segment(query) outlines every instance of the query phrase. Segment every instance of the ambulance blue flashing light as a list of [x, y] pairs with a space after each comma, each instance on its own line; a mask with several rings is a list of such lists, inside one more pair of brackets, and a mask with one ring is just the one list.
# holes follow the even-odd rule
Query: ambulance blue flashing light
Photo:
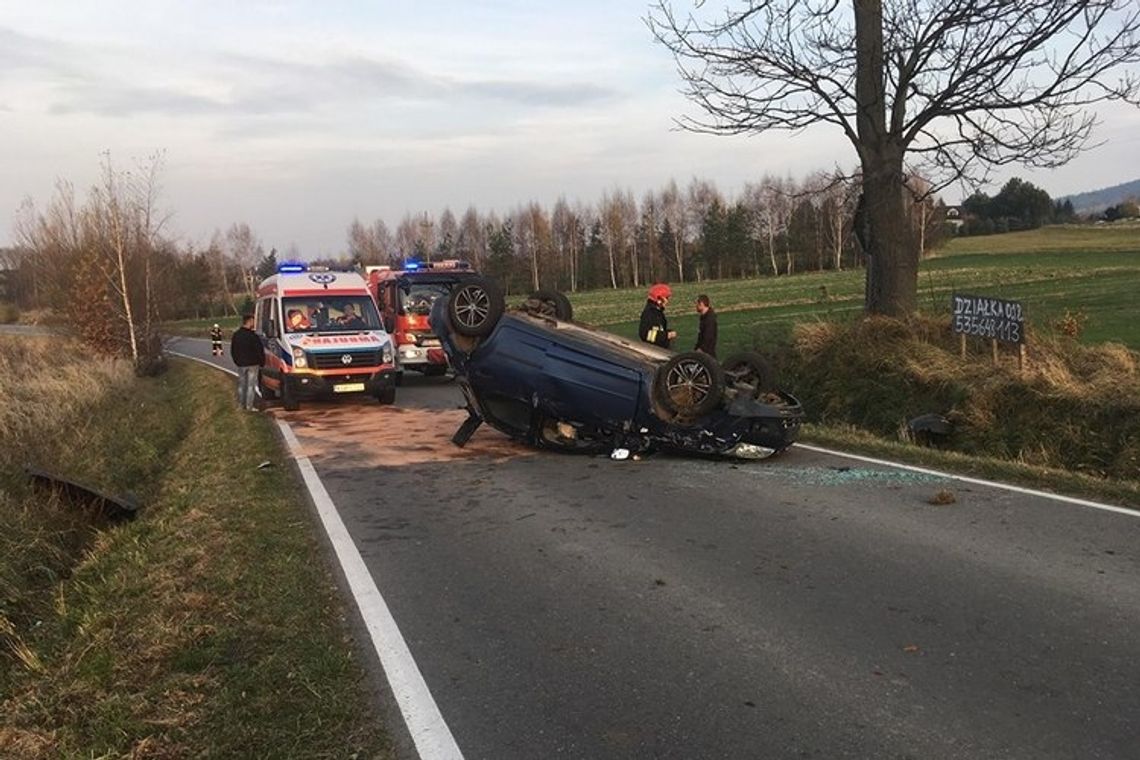
[[277, 268], [277, 272], [281, 274], [303, 273], [303, 272], [307, 271], [307, 266], [304, 262], [285, 261], [280, 263]]
[[415, 261], [406, 261], [404, 265], [404, 269], [408, 271], [412, 271], [419, 270], [421, 267], [420, 263]]

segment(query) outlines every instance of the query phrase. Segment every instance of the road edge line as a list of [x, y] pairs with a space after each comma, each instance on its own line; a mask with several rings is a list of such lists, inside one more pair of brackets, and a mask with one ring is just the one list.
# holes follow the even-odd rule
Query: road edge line
[[[342, 520], [337, 509], [288, 422], [274, 419], [301, 475], [361, 616], [390, 687], [421, 760], [463, 760], [463, 756], [432, 695], [385, 601]], [[198, 362], [236, 377], [236, 372], [203, 359], [168, 350], [169, 354]]]
[[945, 472], [922, 467], [833, 450], [822, 447], [797, 442], [793, 446], [811, 451], [855, 460], [959, 481], [1053, 500], [1140, 518], [1140, 510], [1092, 501], [1009, 484]]
[[235, 377], [237, 376], [237, 372], [226, 367], [220, 366], [202, 358], [193, 356], [168, 349], [165, 349], [165, 353], [185, 359], [197, 362], [213, 369], [221, 371]]
[[283, 420], [275, 420], [290, 450], [312, 499], [365, 624], [393, 694], [397, 701], [412, 739], [422, 760], [462, 760], [463, 756], [439, 710], [384, 599], [323, 484], [288, 423]]

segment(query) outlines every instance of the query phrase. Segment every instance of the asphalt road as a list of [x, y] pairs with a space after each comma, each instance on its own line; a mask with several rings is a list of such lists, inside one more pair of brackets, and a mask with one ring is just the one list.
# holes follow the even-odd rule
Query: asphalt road
[[[459, 398], [455, 385], [410, 376], [392, 409], [365, 402], [341, 406], [310, 404], [289, 419], [350, 530], [465, 758], [1140, 758], [1140, 518], [794, 449], [776, 459], [752, 464], [658, 456], [636, 462], [529, 452], [484, 427], [462, 453], [439, 445], [453, 430]], [[955, 493], [953, 505], [929, 503], [942, 488]], [[179, 351], [197, 351], [199, 341], [181, 341]]]

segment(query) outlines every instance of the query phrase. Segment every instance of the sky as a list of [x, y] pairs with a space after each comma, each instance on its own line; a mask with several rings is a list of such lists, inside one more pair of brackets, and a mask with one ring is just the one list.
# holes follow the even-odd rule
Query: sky
[[[654, 41], [645, 23], [647, 2], [629, 0], [352, 2], [109, 0], [0, 0], [0, 248], [15, 242], [14, 221], [19, 205], [28, 197], [41, 209], [49, 203], [59, 180], [70, 182], [81, 196], [97, 179], [105, 153], [118, 169], [131, 169], [159, 151], [163, 156], [160, 205], [172, 214], [166, 231], [185, 244], [205, 245], [215, 231], [247, 222], [266, 246], [312, 258], [344, 252], [348, 224], [383, 219], [392, 231], [405, 214], [451, 210], [458, 218], [469, 206], [502, 214], [533, 200], [549, 207], [561, 196], [591, 204], [613, 190], [631, 190], [637, 198], [674, 180], [684, 187], [693, 176], [711, 180], [730, 198], [766, 174], [805, 178], [811, 171], [854, 166], [853, 149], [830, 127], [729, 138], [679, 131], [674, 119], [697, 111], [684, 99], [671, 55]], [[1126, 105], [1101, 108], [1100, 147], [1049, 173], [1005, 168], [994, 179], [1023, 176], [1057, 197], [1113, 185], [1140, 177], [1140, 111]]]

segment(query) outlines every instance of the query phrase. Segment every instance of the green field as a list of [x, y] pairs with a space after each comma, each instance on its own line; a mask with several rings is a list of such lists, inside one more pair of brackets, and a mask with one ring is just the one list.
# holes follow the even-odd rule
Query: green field
[[[1022, 301], [1033, 329], [1049, 332], [1066, 311], [1087, 317], [1080, 340], [1087, 343], [1115, 341], [1140, 351], [1140, 226], [1121, 227], [1059, 226], [1026, 232], [956, 239], [922, 262], [919, 279], [919, 308], [931, 314], [948, 313], [951, 293], [960, 291]], [[690, 348], [695, 339], [697, 321], [692, 305], [697, 293], [708, 293], [719, 314], [721, 355], [786, 338], [794, 322], [851, 318], [862, 312], [863, 270], [844, 272], [808, 273], [784, 277], [674, 284], [670, 325], [679, 331], [678, 348]], [[632, 338], [645, 295], [640, 288], [586, 292], [572, 295], [576, 319]]]

